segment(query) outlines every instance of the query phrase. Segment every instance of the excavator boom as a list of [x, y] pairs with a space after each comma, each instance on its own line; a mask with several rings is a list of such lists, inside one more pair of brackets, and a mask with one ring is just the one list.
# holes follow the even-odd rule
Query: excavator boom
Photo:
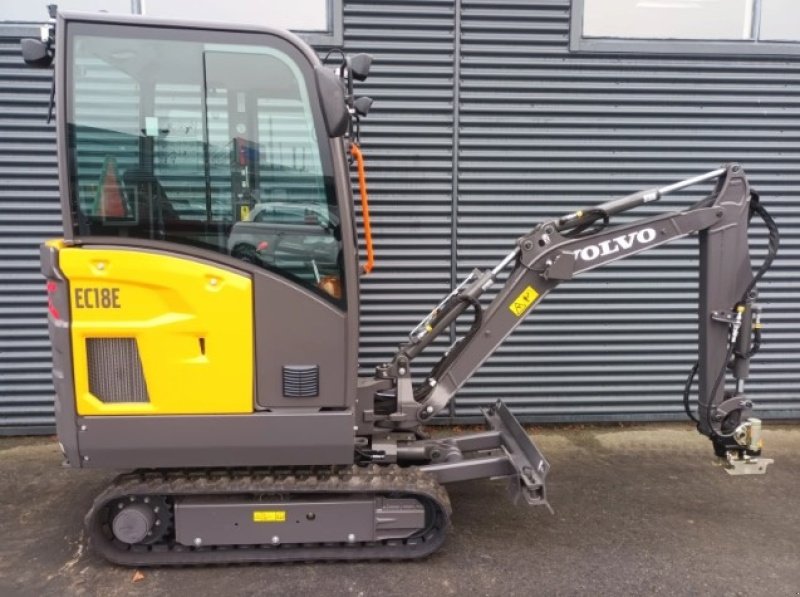
[[[711, 438], [718, 456], [732, 453], [731, 462], [747, 461], [759, 465], [745, 469], [763, 473], [763, 462], [750, 458], [761, 451], [756, 443], [735, 438], [759, 436], [760, 421], [751, 419], [752, 402], [743, 394], [754, 346], [754, 319], [757, 315], [755, 285], [772, 262], [778, 246], [777, 228], [750, 187], [740, 165], [730, 165], [662, 188], [643, 191], [537, 225], [531, 232], [519, 239], [515, 248], [493, 271], [475, 272], [411, 332], [409, 344], [402, 346], [392, 361], [378, 368], [376, 377], [397, 379], [397, 402], [401, 410], [425, 422], [444, 408], [453, 396], [551, 290], [583, 273], [692, 234], [699, 236], [699, 358], [695, 369], [699, 377], [699, 396], [696, 415], [686, 411], [697, 423], [699, 432]], [[711, 179], [717, 182], [712, 194], [685, 210], [661, 214], [617, 226], [609, 226], [610, 217], [670, 193]], [[421, 384], [409, 391], [410, 363], [466, 310], [475, 310], [474, 322], [467, 335], [457, 341]], [[767, 260], [754, 275], [751, 267], [748, 234], [750, 219], [755, 212], [765, 219], [771, 239]], [[513, 265], [506, 281], [484, 310], [478, 299], [509, 265]], [[727, 393], [724, 380], [729, 369], [736, 389]], [[755, 336], [760, 344], [760, 322], [755, 322]]]

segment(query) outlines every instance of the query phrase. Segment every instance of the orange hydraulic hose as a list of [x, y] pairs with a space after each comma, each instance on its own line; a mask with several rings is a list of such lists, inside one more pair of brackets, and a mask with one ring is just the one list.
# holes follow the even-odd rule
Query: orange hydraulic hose
[[351, 153], [356, 161], [357, 167], [364, 233], [367, 257], [367, 262], [363, 264], [362, 269], [365, 274], [369, 274], [373, 270], [374, 264], [374, 255], [369, 212], [369, 204], [366, 183], [365, 169], [364, 165], [363, 156], [358, 146], [354, 142], [351, 146]]

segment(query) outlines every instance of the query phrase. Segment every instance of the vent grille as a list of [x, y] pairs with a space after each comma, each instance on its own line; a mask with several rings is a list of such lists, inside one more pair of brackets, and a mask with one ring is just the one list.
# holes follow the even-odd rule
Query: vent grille
[[88, 363], [89, 389], [92, 394], [104, 403], [113, 403], [150, 402], [143, 373], [141, 361], [136, 340], [132, 338], [93, 338], [86, 340], [86, 346]]
[[282, 368], [283, 392], [283, 397], [315, 397], [319, 395], [319, 365], [284, 365]]

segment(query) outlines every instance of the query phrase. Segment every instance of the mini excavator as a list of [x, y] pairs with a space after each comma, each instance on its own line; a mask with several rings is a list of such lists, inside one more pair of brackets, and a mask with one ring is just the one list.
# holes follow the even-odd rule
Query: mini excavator
[[[64, 237], [43, 243], [40, 259], [47, 290], [58, 438], [68, 466], [128, 469], [97, 497], [84, 520], [91, 547], [110, 561], [128, 566], [421, 558], [443, 543], [451, 512], [446, 484], [488, 478], [507, 480], [513, 502], [547, 506], [548, 461], [501, 400], [484, 408], [485, 431], [430, 438], [423, 429], [550, 291], [580, 274], [692, 234], [699, 242], [699, 353], [684, 390], [684, 408], [732, 474], [762, 474], [771, 460], [761, 457], [761, 425], [744, 390], [751, 358], [760, 346], [761, 324], [755, 288], [778, 252], [778, 229], [737, 163], [686, 180], [622, 197], [537, 224], [491, 269], [473, 271], [411, 331], [407, 340], [369, 376], [358, 376], [359, 277], [372, 270], [373, 258], [363, 161], [358, 145], [358, 127], [373, 100], [354, 95], [354, 83], [368, 77], [370, 56], [331, 54], [324, 63], [299, 37], [277, 29], [103, 14], [55, 13], [37, 38], [22, 41], [22, 54], [29, 65], [56, 69], [50, 110], [55, 106]], [[684, 209], [615, 224], [615, 216], [704, 181], [712, 186], [709, 195]], [[414, 374], [415, 360], [465, 315], [470, 324], [427, 375]], [[767, 258], [753, 271], [747, 234], [754, 214], [765, 223], [769, 236]], [[357, 165], [367, 262], [359, 265], [359, 243], [350, 172]], [[699, 387], [696, 408], [688, 398], [695, 376]]]

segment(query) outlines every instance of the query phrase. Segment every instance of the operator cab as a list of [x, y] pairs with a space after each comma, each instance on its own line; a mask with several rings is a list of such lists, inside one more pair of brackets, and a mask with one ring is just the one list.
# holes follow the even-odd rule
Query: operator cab
[[[203, 414], [306, 408], [310, 412], [350, 412], [356, 385], [358, 340], [358, 255], [346, 143], [355, 117], [347, 77], [323, 66], [314, 51], [295, 35], [276, 29], [101, 14], [61, 13], [43, 31], [42, 40], [26, 40], [22, 51], [28, 64], [47, 68], [54, 61], [60, 186], [64, 231], [63, 244], [45, 249], [72, 286], [119, 288], [121, 309], [98, 312], [90, 321], [72, 322], [73, 358], [93, 358], [96, 341], [124, 341], [140, 361], [147, 406], [129, 406], [127, 389], [113, 404], [82, 378], [75, 383], [79, 414]], [[237, 379], [238, 387], [214, 388], [215, 380]], [[193, 380], [197, 388], [172, 387], [172, 379]], [[351, 441], [352, 423], [342, 426]]]
[[70, 228], [75, 238], [110, 237], [170, 242], [222, 253], [274, 272], [340, 306], [343, 300], [344, 264], [340, 210], [334, 185], [333, 164], [327, 131], [316, 91], [315, 72], [307, 57], [285, 37], [188, 29], [178, 30], [69, 22], [67, 29], [67, 139]]

